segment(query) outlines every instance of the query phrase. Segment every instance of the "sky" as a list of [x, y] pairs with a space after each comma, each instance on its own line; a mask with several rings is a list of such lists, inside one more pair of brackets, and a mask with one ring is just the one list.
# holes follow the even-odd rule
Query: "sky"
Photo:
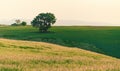
[[[49, 12], [54, 13], [58, 21], [63, 20], [71, 21], [72, 19], [73, 23], [72, 23], [74, 26], [74, 22], [77, 21], [78, 24], [95, 25], [115, 25], [120, 26], [120, 0], [0, 0], [0, 23], [2, 23], [2, 22], [14, 19], [29, 19], [31, 20], [40, 13], [45, 12]], [[66, 23], [70, 23], [68, 22], [63, 22]]]

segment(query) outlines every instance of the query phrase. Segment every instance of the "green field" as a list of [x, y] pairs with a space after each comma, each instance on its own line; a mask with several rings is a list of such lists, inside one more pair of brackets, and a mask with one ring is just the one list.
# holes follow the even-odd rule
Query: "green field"
[[78, 26], [65, 27], [61, 26], [57, 27], [53, 27], [49, 30], [52, 32], [46, 33], [40, 33], [37, 31], [39, 30], [30, 26], [22, 27], [12, 27], [8, 26], [4, 27], [5, 26], [1, 27], [0, 28], [0, 37], [2, 38], [17, 39], [24, 40], [37, 41], [41, 41], [54, 43], [66, 46], [75, 47], [76, 47], [92, 51], [102, 53], [106, 55], [112, 56], [115, 57], [120, 58], [120, 32], [119, 34], [120, 30], [120, 27], [76, 27]]

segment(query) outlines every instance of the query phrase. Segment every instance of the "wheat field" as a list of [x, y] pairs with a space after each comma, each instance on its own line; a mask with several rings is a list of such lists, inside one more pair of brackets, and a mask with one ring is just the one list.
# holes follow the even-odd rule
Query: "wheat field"
[[73, 48], [61, 46], [59, 45], [47, 43], [42, 42], [26, 41], [16, 40], [12, 40], [8, 39], [0, 38], [0, 71], [120, 71], [120, 61], [119, 59], [104, 55], [96, 53], [89, 51], [88, 51], [73, 47]]

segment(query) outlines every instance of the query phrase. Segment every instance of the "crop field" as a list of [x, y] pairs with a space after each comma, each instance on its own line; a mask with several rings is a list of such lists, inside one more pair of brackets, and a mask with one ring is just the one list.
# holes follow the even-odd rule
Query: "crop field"
[[40, 42], [29, 41], [13, 40], [0, 38], [0, 71], [119, 71], [120, 69], [120, 60], [115, 58], [100, 54], [89, 51], [83, 50], [84, 49], [75, 48], [71, 48], [58, 45], [48, 43]]
[[75, 47], [87, 50], [96, 52], [111, 56], [118, 58], [120, 58], [120, 32], [119, 34], [120, 30], [120, 27], [95, 27], [97, 26], [92, 27], [88, 26], [89, 27], [71, 26], [72, 27], [58, 26], [60, 27], [55, 26], [50, 29], [51, 32], [45, 33], [40, 33], [37, 31], [39, 30], [30, 26], [23, 27], [21, 26], [16, 27], [12, 26], [14, 27], [7, 26], [3, 26], [1, 27], [0, 28], [0, 37], [3, 38], [16, 39], [23, 40], [36, 41], [40, 41], [53, 43], [57, 44], [71, 47]]

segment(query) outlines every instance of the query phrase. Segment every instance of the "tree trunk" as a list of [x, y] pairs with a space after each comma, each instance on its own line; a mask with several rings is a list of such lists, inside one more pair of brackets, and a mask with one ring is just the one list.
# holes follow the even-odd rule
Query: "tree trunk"
[[39, 32], [44, 33], [48, 31], [48, 29], [46, 28], [43, 29], [39, 28]]

